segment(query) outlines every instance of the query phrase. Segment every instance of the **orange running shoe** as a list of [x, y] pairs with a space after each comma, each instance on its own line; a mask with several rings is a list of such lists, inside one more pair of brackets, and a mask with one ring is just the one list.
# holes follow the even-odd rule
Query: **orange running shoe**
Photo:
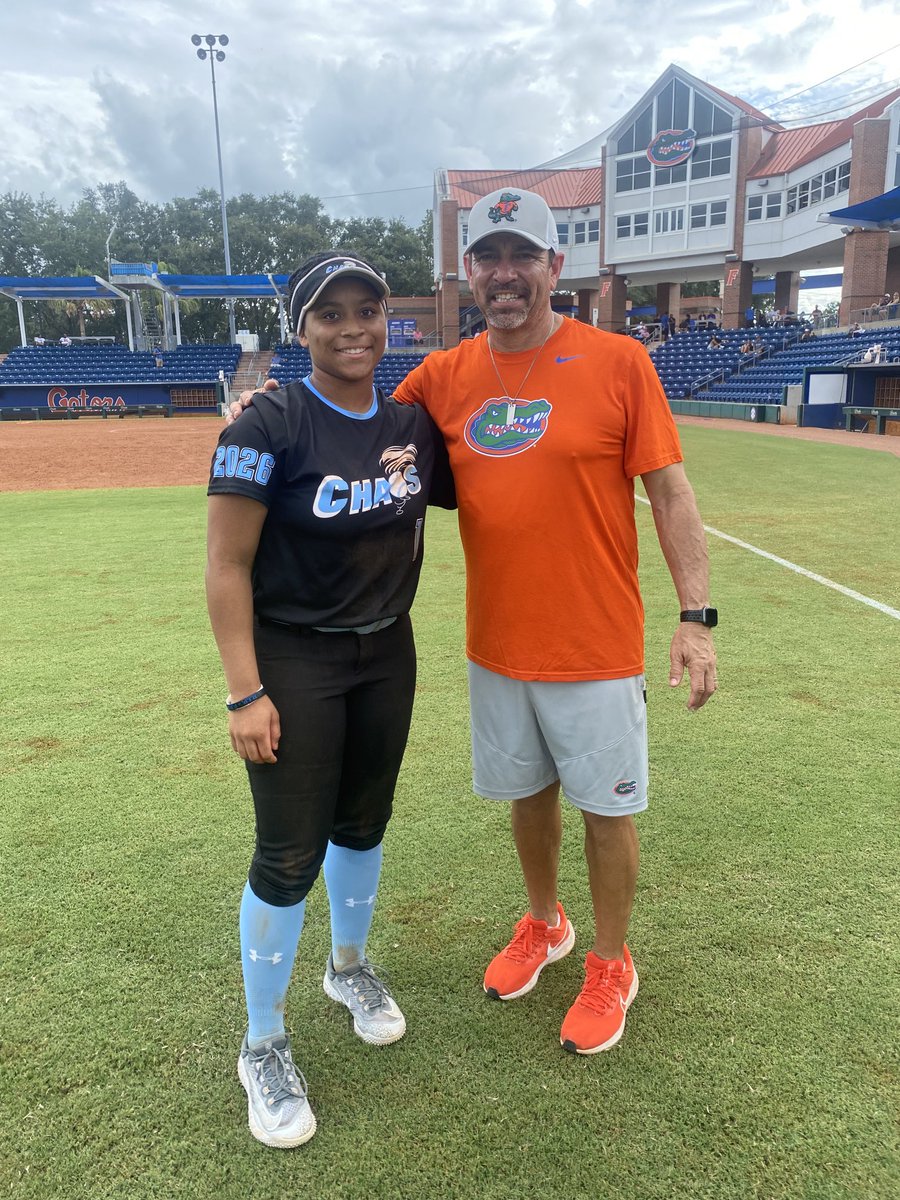
[[508, 1000], [520, 997], [530, 991], [536, 984], [542, 970], [545, 966], [566, 956], [574, 945], [575, 933], [563, 910], [562, 905], [558, 903], [559, 924], [554, 928], [528, 913], [517, 923], [512, 941], [489, 963], [484, 980], [484, 991], [493, 999]]
[[624, 947], [624, 960], [602, 960], [591, 950], [585, 959], [586, 979], [581, 992], [565, 1017], [561, 1030], [560, 1041], [566, 1051], [581, 1054], [593, 1054], [608, 1049], [617, 1043], [624, 1032], [626, 1013], [638, 990], [638, 977], [628, 947]]

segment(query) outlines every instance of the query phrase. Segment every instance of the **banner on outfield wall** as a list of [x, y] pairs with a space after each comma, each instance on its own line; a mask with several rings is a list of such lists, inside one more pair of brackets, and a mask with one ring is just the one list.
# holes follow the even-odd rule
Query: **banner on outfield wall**
[[[45, 408], [51, 412], [63, 412], [74, 409], [103, 409], [116, 410], [149, 405], [167, 405], [173, 402], [170, 388], [155, 384], [97, 385], [73, 386], [23, 385], [0, 386], [0, 408]], [[212, 384], [196, 385], [178, 384], [177, 389], [188, 387], [210, 389]], [[191, 407], [179, 401], [179, 407]], [[199, 410], [209, 406], [198, 404]]]

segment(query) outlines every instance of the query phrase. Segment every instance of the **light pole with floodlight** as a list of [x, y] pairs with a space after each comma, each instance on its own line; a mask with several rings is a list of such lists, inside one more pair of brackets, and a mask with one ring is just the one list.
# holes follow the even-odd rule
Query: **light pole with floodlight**
[[[217, 43], [224, 48], [230, 43], [227, 35], [208, 35], [202, 36], [194, 33], [191, 38], [192, 44], [197, 48], [196, 52], [199, 59], [203, 60], [208, 57], [210, 63], [220, 190], [220, 195], [225, 261], [226, 275], [231, 276], [230, 249], [227, 220], [218, 114], [214, 63], [224, 61], [226, 55], [222, 49], [215, 49]], [[233, 300], [228, 299], [229, 329], [231, 344], [237, 341], [234, 313]], [[203, 41], [208, 49], [202, 46]]]

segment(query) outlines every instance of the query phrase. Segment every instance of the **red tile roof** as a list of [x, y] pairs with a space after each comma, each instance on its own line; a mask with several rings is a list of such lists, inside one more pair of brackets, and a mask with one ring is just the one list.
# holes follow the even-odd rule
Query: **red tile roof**
[[852, 136], [853, 125], [859, 120], [880, 116], [888, 105], [900, 96], [900, 89], [896, 89], [847, 117], [817, 125], [802, 127], [788, 130], [778, 127], [764, 149], [759, 159], [748, 174], [748, 178], [761, 178], [785, 173], [803, 165], [849, 142]]
[[501, 187], [515, 187], [535, 192], [543, 197], [551, 208], [573, 208], [599, 204], [601, 199], [601, 167], [546, 170], [489, 170], [447, 171], [450, 198], [456, 200], [461, 208], [468, 209], [481, 197]]

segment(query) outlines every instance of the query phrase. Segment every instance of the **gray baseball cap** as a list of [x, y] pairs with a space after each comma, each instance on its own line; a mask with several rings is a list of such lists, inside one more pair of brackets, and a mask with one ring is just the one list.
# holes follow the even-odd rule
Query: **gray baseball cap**
[[470, 253], [480, 241], [493, 234], [503, 232], [517, 234], [542, 249], [558, 253], [559, 241], [555, 218], [545, 200], [538, 194], [517, 188], [509, 187], [499, 189], [478, 200], [471, 210], [468, 220], [468, 240], [464, 253]]

